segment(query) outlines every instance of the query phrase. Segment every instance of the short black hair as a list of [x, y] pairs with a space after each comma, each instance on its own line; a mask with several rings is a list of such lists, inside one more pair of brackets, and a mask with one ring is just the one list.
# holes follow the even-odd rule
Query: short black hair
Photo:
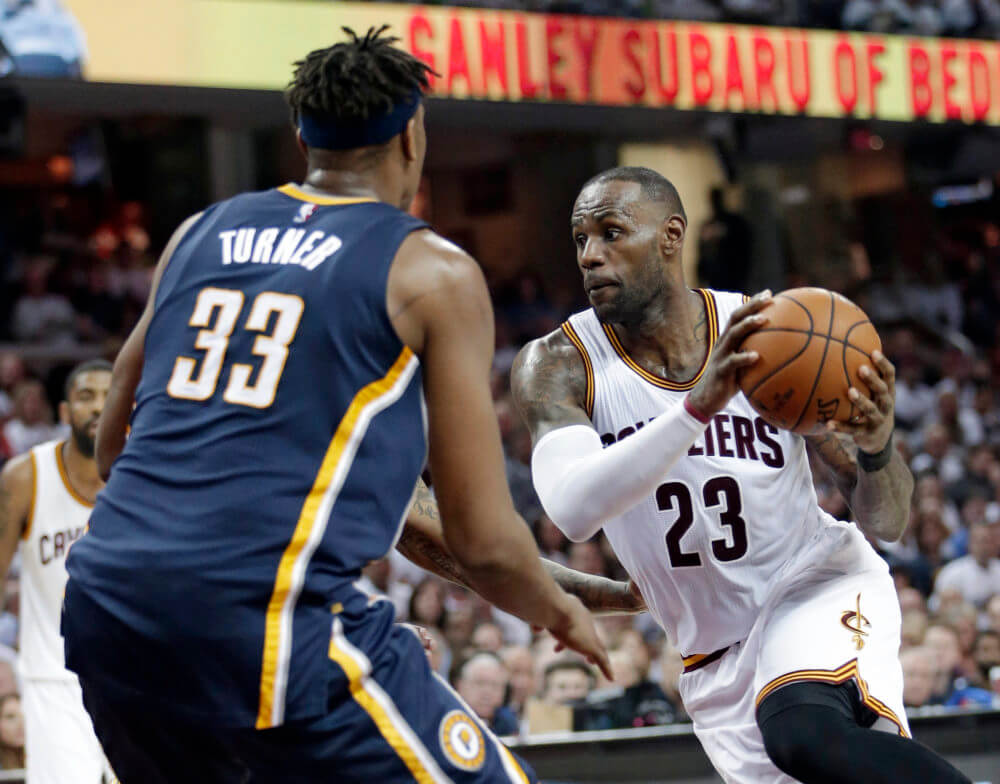
[[113, 368], [112, 363], [104, 359], [98, 358], [85, 361], [75, 366], [69, 373], [66, 378], [64, 385], [64, 399], [69, 400], [70, 395], [77, 377], [86, 372], [101, 371], [112, 372]]
[[553, 673], [566, 670], [573, 670], [582, 672], [586, 674], [592, 686], [597, 679], [591, 667], [584, 662], [577, 659], [558, 659], [549, 663], [545, 668], [543, 676], [543, 688], [547, 690], [550, 677]]
[[415, 90], [425, 91], [429, 85], [428, 75], [434, 73], [430, 67], [409, 53], [393, 45], [400, 38], [384, 34], [390, 26], [384, 25], [378, 28], [371, 27], [362, 38], [347, 26], [342, 28], [350, 39], [325, 48], [312, 51], [295, 64], [295, 71], [285, 93], [295, 124], [303, 111], [329, 118], [333, 122], [355, 123], [388, 113], [398, 104], [409, 98]]
[[665, 203], [672, 212], [681, 216], [687, 222], [687, 217], [679, 194], [675, 186], [661, 174], [650, 168], [633, 166], [620, 166], [603, 171], [590, 179], [582, 186], [581, 191], [591, 185], [612, 181], [634, 182], [639, 184], [645, 197], [650, 200]]

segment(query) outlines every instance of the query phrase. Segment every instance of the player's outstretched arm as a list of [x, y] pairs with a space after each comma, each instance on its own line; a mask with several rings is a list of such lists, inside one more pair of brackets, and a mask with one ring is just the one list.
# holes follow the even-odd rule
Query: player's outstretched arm
[[143, 313], [115, 359], [107, 401], [98, 423], [95, 444], [95, 458], [99, 474], [106, 482], [109, 477], [112, 464], [124, 447], [128, 425], [144, 361], [144, 348], [146, 332], [153, 314], [156, 291], [164, 270], [181, 239], [202, 214], [198, 213], [188, 218], [175, 231], [161, 255], [154, 273], [149, 296]]
[[626, 439], [604, 447], [585, 410], [586, 380], [581, 357], [560, 330], [525, 346], [512, 367], [511, 382], [515, 401], [533, 437], [532, 474], [536, 491], [549, 517], [572, 541], [583, 541], [594, 535], [609, 518], [620, 515], [654, 493], [664, 474], [683, 456], [737, 389], [737, 373], [757, 360], [757, 354], [739, 350], [744, 337], [767, 321], [757, 312], [769, 302], [770, 292], [762, 293], [736, 311], [711, 356], [704, 375], [684, 401], [667, 410]]
[[414, 232], [402, 244], [391, 268], [387, 288], [387, 310], [398, 335], [421, 359], [429, 428], [429, 453], [443, 525], [445, 543], [476, 592], [494, 604], [532, 624], [549, 629], [560, 642], [580, 652], [603, 669], [609, 671], [607, 653], [598, 638], [591, 617], [579, 600], [562, 591], [540, 565], [539, 553], [526, 523], [515, 511], [504, 472], [502, 446], [489, 386], [493, 352], [493, 313], [482, 272], [469, 255], [430, 232]]
[[22, 454], [8, 461], [0, 472], [0, 599], [2, 599], [6, 575], [22, 534], [28, 522], [33, 500], [35, 478], [34, 467], [30, 454]]
[[869, 389], [867, 395], [852, 387], [848, 392], [859, 413], [851, 423], [828, 422], [826, 434], [807, 437], [807, 442], [828, 469], [850, 506], [857, 523], [863, 531], [884, 541], [896, 541], [901, 537], [907, 523], [914, 483], [911, 472], [893, 443], [895, 368], [881, 352], [875, 351], [871, 358], [873, 367], [863, 366], [859, 372]]
[[[437, 502], [429, 488], [419, 479], [413, 503], [397, 545], [398, 551], [417, 565], [445, 579], [467, 588], [472, 586], [455, 559], [448, 550], [444, 538]], [[574, 570], [543, 558], [542, 565], [564, 591], [579, 598], [587, 609], [594, 613], [636, 613], [646, 609], [642, 598], [630, 584]]]

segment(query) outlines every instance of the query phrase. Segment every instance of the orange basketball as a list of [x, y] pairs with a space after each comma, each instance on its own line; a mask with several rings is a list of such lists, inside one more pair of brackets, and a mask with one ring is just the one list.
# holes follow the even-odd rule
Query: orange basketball
[[759, 414], [773, 425], [802, 434], [815, 433], [829, 420], [848, 421], [857, 413], [847, 394], [852, 385], [865, 395], [869, 391], [857, 372], [864, 363], [872, 367], [871, 352], [882, 347], [879, 336], [865, 313], [844, 296], [822, 288], [796, 288], [774, 295], [772, 302], [760, 311], [768, 320], [764, 327], [748, 336], [742, 346], [743, 350], [756, 350], [760, 359], [743, 373], [740, 384], [744, 394]]

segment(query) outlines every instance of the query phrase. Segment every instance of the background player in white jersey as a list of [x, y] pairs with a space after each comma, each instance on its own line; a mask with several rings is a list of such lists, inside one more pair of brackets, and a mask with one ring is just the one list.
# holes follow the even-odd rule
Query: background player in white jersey
[[[968, 781], [925, 747], [908, 740], [898, 656], [900, 615], [888, 569], [860, 532], [895, 541], [904, 529], [913, 480], [893, 446], [893, 366], [878, 352], [861, 375], [869, 389], [849, 393], [861, 413], [854, 423], [808, 440], [776, 428], [757, 416], [737, 387], [738, 372], [758, 360], [755, 353], [738, 350], [744, 336], [766, 323], [767, 291], [750, 300], [739, 294], [690, 290], [684, 280], [681, 260], [686, 228], [684, 209], [673, 185], [653, 170], [623, 167], [602, 173], [583, 186], [572, 212], [572, 234], [591, 309], [574, 315], [562, 328], [524, 347], [512, 370], [513, 393], [534, 438], [533, 479], [548, 516], [574, 541], [583, 541], [604, 529], [620, 561], [638, 585], [649, 608], [686, 657], [680, 691], [707, 754], [728, 783]], [[807, 459], [807, 444], [835, 474], [859, 526], [837, 522], [818, 508]]]
[[111, 379], [111, 364], [102, 359], [79, 364], [67, 377], [64, 400], [59, 404], [60, 419], [71, 427], [70, 439], [44, 443], [7, 463], [0, 474], [0, 572], [6, 573], [18, 543], [22, 542], [20, 655], [26, 739], [27, 784], [98, 784], [104, 775], [111, 782], [111, 774], [83, 703], [76, 675], [65, 669], [62, 638], [59, 629], [62, 599], [67, 577], [64, 560], [71, 544], [83, 534], [98, 491], [103, 487], [94, 459], [94, 443], [97, 421], [105, 403]]

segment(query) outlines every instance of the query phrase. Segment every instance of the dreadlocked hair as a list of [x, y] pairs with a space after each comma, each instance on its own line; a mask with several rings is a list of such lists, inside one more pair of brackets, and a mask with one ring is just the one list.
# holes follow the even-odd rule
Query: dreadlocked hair
[[342, 28], [350, 39], [326, 48], [312, 51], [303, 59], [295, 63], [295, 71], [286, 91], [286, 99], [292, 111], [293, 122], [297, 123], [302, 112], [328, 117], [334, 121], [347, 123], [362, 121], [388, 113], [400, 102], [410, 97], [415, 90], [425, 91], [429, 87], [428, 75], [436, 72], [412, 55], [394, 46], [399, 37], [384, 35], [390, 26], [370, 27], [363, 38], [347, 27]]

